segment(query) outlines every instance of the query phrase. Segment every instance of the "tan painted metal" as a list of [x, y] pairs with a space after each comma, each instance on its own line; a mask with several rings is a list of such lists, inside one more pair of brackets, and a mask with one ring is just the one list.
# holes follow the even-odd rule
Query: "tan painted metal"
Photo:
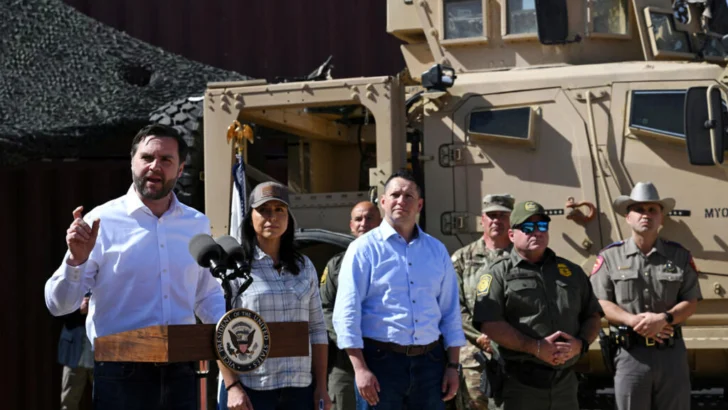
[[[570, 37], [581, 34], [581, 43], [543, 47], [534, 33], [509, 33], [508, 0], [482, 0], [483, 36], [457, 39], [445, 38], [445, 0], [388, 0], [387, 31], [405, 41], [402, 52], [408, 70], [396, 76], [275, 84], [257, 82], [209, 84], [205, 97], [205, 151], [206, 209], [215, 236], [228, 234], [230, 207], [232, 148], [225, 140], [225, 131], [233, 121], [252, 122], [287, 133], [300, 143], [289, 150], [288, 182], [294, 192], [290, 204], [300, 227], [347, 231], [350, 206], [380, 194], [384, 181], [394, 170], [411, 166], [411, 143], [407, 141], [405, 127], [423, 132], [419, 162], [424, 173], [425, 207], [420, 217], [428, 232], [442, 241], [451, 252], [483, 234], [478, 219], [484, 193], [511, 193], [518, 200], [536, 199], [552, 212], [551, 245], [557, 253], [581, 265], [589, 273], [599, 250], [630, 233], [628, 225], [611, 208], [612, 199], [630, 192], [636, 181], [653, 180], [662, 195], [676, 197], [678, 209], [692, 213], [668, 216], [661, 234], [690, 248], [701, 271], [699, 281], [705, 299], [685, 328], [691, 366], [697, 376], [713, 376], [728, 367], [728, 174], [722, 167], [697, 167], [689, 165], [684, 139], [636, 122], [635, 94], [642, 92], [675, 92], [694, 86], [719, 85], [725, 94], [728, 72], [724, 72], [725, 58], [696, 62], [658, 47], [665, 39], [652, 28], [672, 5], [666, 0], [633, 0], [613, 3], [627, 4], [621, 33], [597, 32], [601, 24], [595, 16], [595, 2], [568, 0]], [[427, 94], [405, 112], [405, 102], [418, 88], [404, 88], [435, 63], [446, 63], [457, 69], [457, 81], [445, 92]], [[578, 365], [591, 372], [605, 372], [596, 343]], [[692, 23], [673, 27], [687, 34], [692, 44], [699, 36], [699, 16], [691, 3]], [[376, 150], [376, 164], [362, 171], [360, 147]], [[498, 115], [515, 115], [498, 130], [490, 129]], [[354, 122], [330, 108], [350, 107]], [[369, 188], [359, 187], [360, 172], [368, 173]], [[661, 121], [660, 113], [640, 121]], [[679, 108], [664, 115], [682, 115]]]

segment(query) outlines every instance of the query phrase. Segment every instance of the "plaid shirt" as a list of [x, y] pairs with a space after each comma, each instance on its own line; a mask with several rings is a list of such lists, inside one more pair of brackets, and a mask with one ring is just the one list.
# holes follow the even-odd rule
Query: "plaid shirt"
[[[267, 322], [289, 322], [304, 321], [309, 322], [309, 336], [310, 344], [328, 344], [327, 333], [324, 322], [320, 298], [317, 273], [311, 261], [304, 255], [304, 266], [296, 277], [284, 269], [279, 273], [273, 266], [273, 260], [256, 246], [251, 272], [254, 280], [250, 287], [233, 301], [233, 308], [245, 308], [255, 311]], [[312, 356], [309, 348], [309, 356], [302, 357], [267, 358], [261, 366], [250, 372], [240, 375], [240, 380], [246, 387], [258, 390], [269, 390], [287, 387], [306, 387], [312, 383]], [[239, 278], [233, 285], [233, 294], [237, 293], [237, 287], [242, 283]]]

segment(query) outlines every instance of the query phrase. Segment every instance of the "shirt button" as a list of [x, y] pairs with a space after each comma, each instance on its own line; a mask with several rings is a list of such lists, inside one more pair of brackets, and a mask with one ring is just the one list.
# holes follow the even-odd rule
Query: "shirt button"
[[411, 261], [410, 263], [408, 263], [409, 266], [413, 266], [412, 265]]
[[418, 320], [415, 320], [415, 323], [418, 323]]
[[167, 269], [163, 269], [163, 272], [166, 273], [167, 271]]
[[164, 295], [164, 298], [167, 299], [168, 299], [168, 295]]
[[164, 248], [164, 244], [160, 244], [160, 247], [163, 248]]
[[649, 276], [650, 275], [649, 272], [645, 272], [645, 274], [644, 272], [645, 276]]
[[414, 282], [412, 281], [410, 281], [410, 284], [414, 284]]
[[416, 301], [414, 300], [411, 302], [416, 303]]

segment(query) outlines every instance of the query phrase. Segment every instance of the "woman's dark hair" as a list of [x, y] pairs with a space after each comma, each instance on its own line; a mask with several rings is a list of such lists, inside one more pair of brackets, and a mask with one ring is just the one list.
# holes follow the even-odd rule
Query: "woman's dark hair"
[[[304, 263], [303, 255], [296, 250], [294, 244], [294, 236], [295, 224], [292, 216], [289, 210], [288, 215], [288, 226], [281, 238], [279, 254], [279, 263], [276, 267], [283, 267], [289, 272], [294, 275], [298, 275]], [[251, 267], [255, 253], [255, 247], [257, 244], [257, 236], [252, 223], [252, 209], [248, 208], [242, 223], [241, 230], [241, 243], [243, 250], [245, 259]]]

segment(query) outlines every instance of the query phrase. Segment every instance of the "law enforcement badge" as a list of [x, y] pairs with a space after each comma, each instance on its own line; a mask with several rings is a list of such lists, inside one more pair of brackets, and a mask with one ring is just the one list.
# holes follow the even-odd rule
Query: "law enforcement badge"
[[561, 263], [557, 265], [560, 274], [565, 277], [570, 277], [572, 274], [571, 270], [570, 270], [566, 264]]
[[477, 291], [477, 296], [486, 295], [489, 291], [490, 286], [493, 278], [491, 274], [486, 274], [482, 276], [481, 276], [476, 289]]
[[534, 202], [529, 201], [524, 204], [524, 209], [527, 211], [533, 211], [537, 210], [537, 204]]
[[264, 362], [270, 350], [270, 334], [268, 326], [256, 312], [246, 309], [233, 309], [226, 313], [217, 324], [215, 336], [215, 345], [217, 356], [224, 365], [236, 373], [248, 372], [257, 368]]
[[672, 261], [667, 261], [664, 267], [664, 272], [669, 273], [676, 273], [677, 271], [676, 267]]
[[328, 274], [328, 267], [327, 265], [323, 272], [320, 282], [322, 285], [326, 282]]

